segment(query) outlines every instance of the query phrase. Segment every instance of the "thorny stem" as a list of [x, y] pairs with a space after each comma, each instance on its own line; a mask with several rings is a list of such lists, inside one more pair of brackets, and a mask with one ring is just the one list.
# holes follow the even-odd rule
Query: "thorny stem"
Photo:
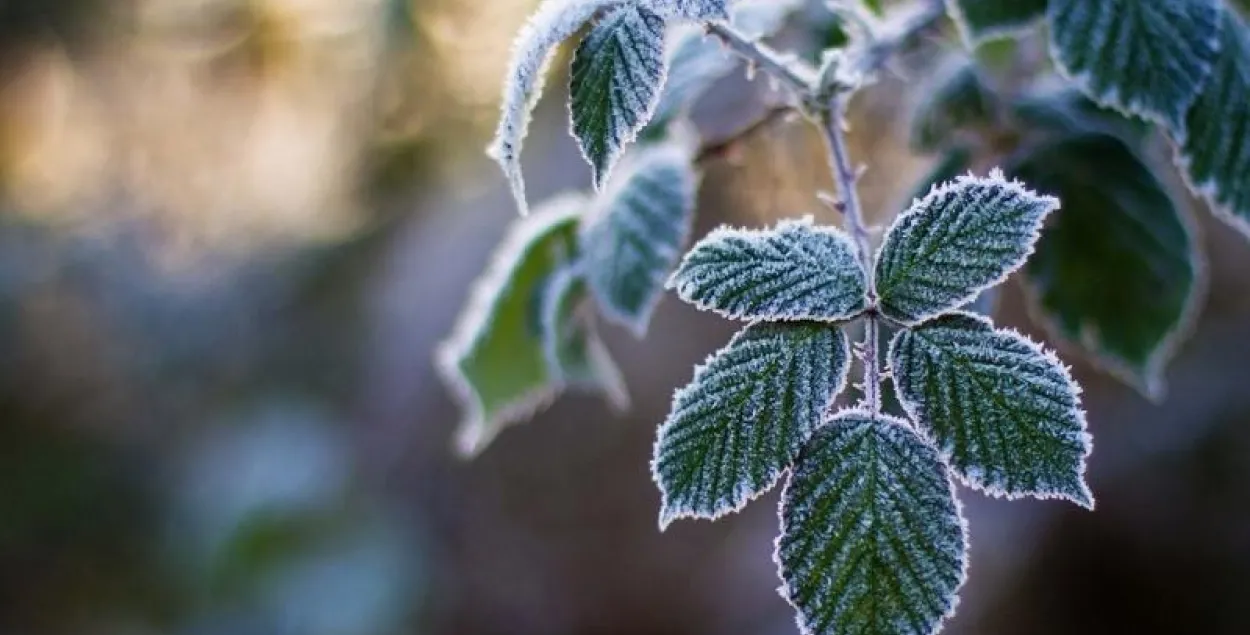
[[[827, 77], [817, 77], [810, 67], [798, 60], [789, 58], [723, 24], [709, 24], [708, 32], [722, 40], [730, 49], [757, 68], [790, 88], [819, 123], [829, 151], [830, 161], [840, 197], [838, 208], [844, 213], [847, 226], [854, 239], [860, 262], [866, 273], [869, 292], [869, 307], [865, 314], [864, 369], [863, 392], [866, 405], [874, 415], [880, 411], [881, 370], [879, 365], [878, 340], [879, 319], [873, 272], [872, 240], [865, 222], [857, 190], [858, 173], [851, 160], [845, 134], [846, 110], [848, 99], [858, 87], [858, 81], [846, 86]], [[894, 54], [936, 23], [946, 14], [943, 0], [919, 0], [913, 5], [902, 9], [873, 33], [867, 33], [864, 44], [847, 51], [838, 68], [830, 67], [831, 71], [842, 77], [867, 78], [880, 71]]]

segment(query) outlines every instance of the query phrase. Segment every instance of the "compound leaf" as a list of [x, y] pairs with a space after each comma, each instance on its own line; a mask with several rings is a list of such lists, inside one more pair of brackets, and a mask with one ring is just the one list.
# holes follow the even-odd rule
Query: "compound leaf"
[[1092, 447], [1079, 401], [1079, 390], [1062, 364], [1029, 340], [1013, 332], [994, 329], [987, 319], [959, 313], [942, 316], [915, 328], [899, 332], [890, 346], [890, 365], [901, 404], [919, 428], [934, 439], [945, 461], [969, 484], [991, 494], [1011, 498], [1030, 496], [1045, 498], [1061, 497], [1091, 509], [1094, 501], [1084, 481], [1085, 461]]
[[597, 199], [595, 213], [582, 231], [581, 241], [590, 289], [605, 317], [628, 327], [640, 337], [644, 334], [652, 312], [663, 292], [664, 282], [677, 262], [691, 229], [698, 178], [685, 148], [670, 144], [649, 147], [633, 155], [633, 160], [618, 170], [609, 186]]
[[985, 289], [996, 285], [1024, 262], [1032, 251], [1044, 218], [1060, 204], [1054, 197], [1036, 195], [1016, 182], [1007, 182], [997, 171], [985, 179], [967, 176], [935, 188], [898, 217], [886, 235], [876, 262], [876, 285], [882, 313], [910, 325], [963, 305]]
[[695, 370], [694, 380], [675, 394], [671, 413], [659, 431], [652, 466], [653, 477], [662, 492], [661, 529], [677, 518], [688, 517], [713, 519], [742, 508], [750, 500], [773, 486], [782, 472], [790, 466], [805, 441], [819, 425], [825, 411], [845, 384], [850, 358], [848, 339], [838, 328], [818, 323], [759, 323], [745, 328], [724, 348]]
[[1189, 111], [1186, 120], [1187, 131], [1178, 150], [1180, 161], [1193, 188], [1204, 194], [1218, 215], [1244, 233], [1250, 236], [1250, 31], [1232, 8], [1224, 7], [1221, 54], [1207, 85]]
[[527, 132], [531, 113], [540, 97], [553, 49], [581, 28], [599, 11], [617, 4], [623, 0], [545, 0], [517, 37], [513, 45], [512, 57], [506, 74], [501, 109], [501, 117], [494, 139], [486, 152], [500, 164], [507, 178], [521, 215], [528, 213], [524, 179], [521, 171], [520, 158], [523, 142]]
[[960, 58], [951, 62], [935, 76], [935, 80], [924, 90], [920, 91], [923, 99], [913, 111], [910, 140], [913, 149], [923, 152], [932, 152], [946, 145], [961, 129], [972, 128], [994, 122], [996, 105], [993, 93], [983, 80], [979, 67], [971, 60]]
[[1162, 397], [1164, 369], [1182, 335], [1186, 332], [1201, 299], [1201, 263], [1195, 238], [1184, 213], [1147, 166], [1120, 139], [1104, 135], [1086, 135], [1061, 140], [1030, 151], [1011, 167], [1012, 175], [1064, 200], [1064, 208], [1047, 228], [1025, 270], [1031, 294], [1048, 327], [1059, 336], [1082, 344], [1100, 363], [1151, 397]]
[[560, 379], [549, 369], [541, 315], [541, 296], [550, 274], [569, 263], [575, 252], [578, 219], [589, 203], [578, 194], [556, 197], [538, 208], [533, 215], [516, 221], [482, 277], [473, 286], [468, 303], [449, 338], [440, 345], [436, 355], [437, 368], [467, 412], [457, 431], [457, 448], [464, 455], [476, 455], [508, 425], [525, 420], [552, 399], [563, 385]]
[[838, 228], [814, 226], [810, 219], [782, 221], [775, 229], [759, 231], [723, 227], [712, 232], [689, 251], [668, 284], [682, 299], [704, 310], [711, 310], [731, 319], [804, 320], [842, 321], [859, 313], [867, 307], [866, 276], [856, 257], [856, 247]]
[[571, 265], [562, 268], [549, 276], [542, 294], [542, 339], [549, 373], [560, 382], [571, 387], [600, 391], [616, 410], [625, 410], [629, 404], [628, 393], [621, 374], [594, 328], [588, 288], [578, 265]]
[[593, 28], [577, 49], [572, 65], [569, 103], [573, 133], [593, 170], [595, 187], [601, 188], [626, 145], [634, 141], [638, 133], [650, 120], [658, 102], [665, 77], [664, 41], [664, 20], [649, 10], [627, 4], [609, 14]]
[[974, 47], [985, 41], [1015, 36], [1045, 18], [1048, 0], [947, 0], [948, 11], [959, 27], [965, 41], [970, 47]]
[[1220, 0], [1049, 0], [1052, 52], [1060, 67], [1100, 103], [1165, 124], [1175, 132], [1182, 132], [1186, 113], [1207, 80], [1219, 53]]
[[943, 619], [953, 614], [957, 591], [966, 577], [967, 538], [951, 482], [936, 450], [895, 418], [858, 411], [841, 412], [813, 435], [794, 467], [781, 501], [781, 530], [776, 553], [784, 596], [797, 609], [802, 633], [816, 635], [929, 635], [937, 632]]

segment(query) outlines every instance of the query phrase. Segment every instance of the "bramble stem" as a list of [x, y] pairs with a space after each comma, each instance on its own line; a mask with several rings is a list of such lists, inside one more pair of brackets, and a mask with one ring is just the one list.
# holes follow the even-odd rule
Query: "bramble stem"
[[793, 91], [802, 105], [820, 125], [829, 153], [831, 165], [840, 196], [838, 207], [844, 214], [847, 228], [854, 240], [860, 262], [866, 272], [869, 294], [869, 308], [865, 315], [864, 368], [863, 392], [865, 404], [873, 414], [880, 412], [881, 371], [879, 363], [877, 299], [875, 289], [872, 239], [865, 221], [857, 189], [858, 172], [851, 160], [845, 133], [847, 101], [864, 81], [879, 72], [895, 53], [938, 22], [945, 14], [944, 0], [919, 0], [913, 4], [900, 8], [877, 26], [863, 24], [869, 31], [858, 44], [842, 52], [844, 56], [829, 65], [819, 74], [803, 61], [782, 54], [768, 46], [745, 36], [727, 25], [716, 23], [707, 25], [708, 33], [720, 39], [736, 54]]

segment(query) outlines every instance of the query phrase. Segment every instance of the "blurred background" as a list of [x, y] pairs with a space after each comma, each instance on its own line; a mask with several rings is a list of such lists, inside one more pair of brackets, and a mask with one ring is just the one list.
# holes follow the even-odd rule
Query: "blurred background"
[[[644, 342], [610, 326], [605, 333], [629, 384], [635, 408], [618, 416], [594, 398], [568, 396], [469, 463], [453, 457], [451, 439], [460, 414], [433, 368], [432, 354], [516, 212], [497, 169], [485, 158], [510, 41], [536, 0], [0, 0], [0, 575], [0, 634], [287, 634], [298, 635], [483, 634], [786, 634], [796, 632], [791, 611], [774, 591], [775, 492], [724, 523], [683, 522], [657, 532], [658, 493], [647, 472], [655, 429], [693, 365], [728, 339], [733, 325], [665, 299]], [[971, 578], [950, 634], [1250, 633], [1250, 269], [1250, 243], [1200, 213], [1211, 291], [1199, 326], [1169, 371], [1168, 399], [1153, 405], [1061, 348], [1083, 385], [1095, 440], [1090, 482], [1100, 504], [1094, 514], [1057, 502], [1000, 502], [963, 489], [973, 545]], [[753, 226], [801, 213], [836, 223], [812, 196], [829, 178], [819, 142], [802, 122], [779, 122], [706, 169], [696, 235], [724, 222]], [[907, 85], [935, 56], [921, 53], [856, 102], [855, 155], [866, 164], [865, 200], [880, 220], [895, 212], [928, 166], [906, 151]], [[533, 199], [589, 184], [589, 172], [566, 132], [562, 65], [525, 148]], [[701, 130], [714, 138], [758, 115], [767, 87], [736, 76], [695, 114]], [[1041, 337], [1027, 319], [1020, 290], [1009, 286], [999, 305], [999, 319]], [[925, 45], [940, 53], [959, 46], [948, 37]]]

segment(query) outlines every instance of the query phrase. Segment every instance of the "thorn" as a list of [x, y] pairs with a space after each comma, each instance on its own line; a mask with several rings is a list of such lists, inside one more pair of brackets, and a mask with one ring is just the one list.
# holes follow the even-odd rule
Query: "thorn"
[[847, 209], [847, 204], [842, 200], [825, 191], [817, 191], [817, 197], [821, 202], [834, 211], [840, 214], [845, 214]]

